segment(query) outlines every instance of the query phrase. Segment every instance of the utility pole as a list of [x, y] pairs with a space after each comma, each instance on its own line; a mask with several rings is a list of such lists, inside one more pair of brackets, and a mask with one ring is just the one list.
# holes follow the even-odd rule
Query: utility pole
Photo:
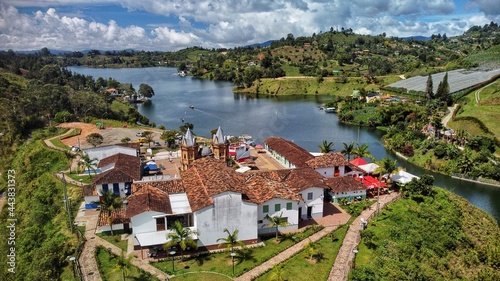
[[377, 191], [377, 207], [376, 214], [378, 218], [379, 213], [380, 203], [379, 199], [380, 191], [380, 186], [378, 186]]
[[67, 193], [67, 190], [65, 177], [64, 172], [60, 172], [62, 173], [63, 189], [64, 195], [64, 199], [66, 210], [68, 214], [69, 227], [70, 227], [71, 232], [73, 232], [73, 225], [71, 221], [71, 213], [70, 209], [69, 200]]

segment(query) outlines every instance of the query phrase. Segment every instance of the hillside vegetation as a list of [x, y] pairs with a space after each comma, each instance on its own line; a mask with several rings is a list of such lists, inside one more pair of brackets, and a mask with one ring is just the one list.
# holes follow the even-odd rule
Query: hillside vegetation
[[362, 239], [356, 261], [356, 268], [351, 274], [349, 280], [470, 280], [492, 281], [500, 279], [500, 229], [494, 219], [471, 205], [466, 200], [437, 187], [432, 196], [411, 196], [397, 201], [386, 207], [376, 219], [372, 219], [361, 235]]

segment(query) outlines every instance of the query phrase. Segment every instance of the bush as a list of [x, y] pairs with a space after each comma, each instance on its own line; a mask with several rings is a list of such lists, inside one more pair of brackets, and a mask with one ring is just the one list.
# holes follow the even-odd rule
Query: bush
[[402, 152], [405, 156], [410, 157], [414, 156], [414, 151], [413, 146], [409, 145], [405, 145], [402, 150]]

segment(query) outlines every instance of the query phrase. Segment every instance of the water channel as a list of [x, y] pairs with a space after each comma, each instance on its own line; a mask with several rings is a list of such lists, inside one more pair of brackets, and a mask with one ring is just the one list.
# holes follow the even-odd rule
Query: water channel
[[269, 136], [278, 136], [292, 141], [309, 151], [319, 152], [318, 146], [325, 140], [333, 142], [335, 151], [340, 151], [345, 143], [355, 142], [368, 144], [371, 152], [378, 160], [387, 156], [398, 160], [399, 165], [405, 167], [408, 172], [418, 175], [429, 173], [435, 177], [435, 185], [451, 191], [463, 197], [476, 206], [484, 210], [500, 221], [500, 187], [496, 187], [454, 179], [450, 177], [428, 172], [397, 157], [386, 150], [380, 142], [381, 132], [377, 130], [339, 124], [336, 114], [330, 114], [318, 109], [320, 105], [330, 100], [330, 96], [310, 96], [299, 94], [293, 96], [256, 98], [232, 93], [233, 84], [178, 76], [175, 68], [94, 69], [83, 67], [70, 67], [69, 69], [78, 73], [106, 79], [111, 77], [122, 83], [131, 83], [137, 91], [141, 83], [147, 83], [154, 89], [155, 95], [150, 103], [137, 105], [139, 112], [158, 125], [163, 125], [168, 129], [178, 129], [185, 121], [194, 124], [194, 133], [203, 136], [209, 136], [211, 130], [220, 126], [226, 134], [236, 136], [243, 134], [251, 135], [256, 142], [260, 143]]

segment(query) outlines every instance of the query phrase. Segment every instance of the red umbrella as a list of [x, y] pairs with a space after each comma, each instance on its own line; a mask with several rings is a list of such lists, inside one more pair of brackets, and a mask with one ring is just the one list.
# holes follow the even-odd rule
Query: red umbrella
[[262, 149], [265, 147], [263, 145], [259, 144], [254, 147], [257, 149]]

